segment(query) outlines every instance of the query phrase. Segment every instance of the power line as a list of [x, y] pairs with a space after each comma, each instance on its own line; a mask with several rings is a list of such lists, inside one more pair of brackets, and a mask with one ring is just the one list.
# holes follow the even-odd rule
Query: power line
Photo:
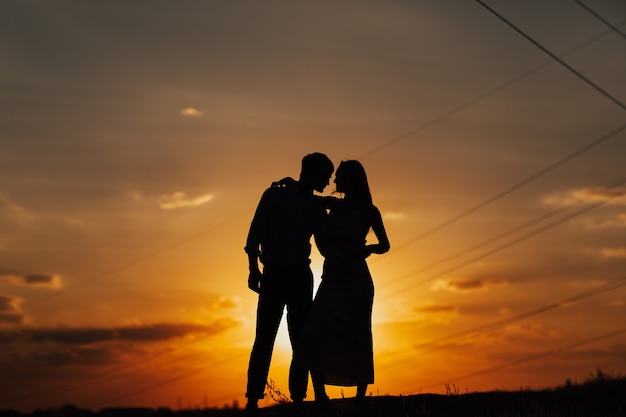
[[[475, 206], [420, 236], [402, 245], [400, 248], [405, 247], [418, 240], [441, 229], [508, 194], [570, 160], [582, 153], [598, 145], [624, 129], [626, 125], [608, 134], [551, 165], [547, 168], [537, 173], [518, 183], [506, 190]], [[246, 211], [216, 225], [214, 225], [202, 231], [170, 244], [156, 251], [105, 272], [95, 277], [80, 282], [73, 286], [66, 288], [67, 291], [87, 284], [154, 257], [162, 253], [179, 246], [207, 232], [230, 222], [250, 212]], [[551, 63], [548, 62], [529, 71], [492, 90], [457, 108], [433, 120], [429, 125], [436, 123], [453, 114], [458, 112], [467, 107], [522, 79]], [[571, 53], [594, 40], [606, 34], [604, 33], [572, 49], [566, 53]], [[401, 138], [397, 138], [384, 145], [389, 146], [425, 127], [423, 126]], [[383, 149], [382, 148], [378, 148], [369, 153], [369, 155]], [[397, 246], [394, 250], [394, 253], [398, 250]]]
[[[604, 293], [608, 292], [626, 285], [626, 276], [622, 276], [605, 285], [577, 294], [562, 301], [553, 303], [528, 312], [522, 313], [513, 317], [490, 323], [431, 342], [424, 346], [431, 346], [431, 351], [441, 347], [442, 343], [472, 334], [489, 330], [490, 331], [519, 320], [543, 313], [554, 309]], [[173, 377], [125, 393], [91, 405], [89, 408], [92, 408], [110, 403], [164, 386], [225, 364], [245, 356], [241, 354], [220, 362], [212, 364], [206, 367], [185, 372]], [[413, 358], [412, 357], [390, 364], [393, 366], [403, 363]]]
[[[445, 341], [467, 335], [479, 331], [492, 330], [515, 321], [545, 312], [573, 302], [577, 301], [615, 289], [625, 285], [626, 277], [623, 277], [602, 288], [587, 292], [570, 298], [561, 302], [551, 304], [547, 306], [499, 322], [493, 323], [483, 326], [442, 339], [431, 344], [435, 346]], [[487, 253], [479, 256], [482, 258], [488, 256], [496, 252], [535, 235], [593, 209], [607, 202], [603, 201], [577, 211], [567, 216], [511, 242], [509, 242]], [[102, 403], [95, 404], [94, 406], [105, 404], [166, 385], [207, 370], [215, 366], [212, 366], [184, 373], [174, 378], [163, 381], [126, 393]], [[611, 187], [616, 187], [626, 182], [626, 178]], [[562, 210], [557, 210], [556, 212], [549, 213], [548, 217], [552, 216]], [[606, 200], [617, 198], [616, 194]], [[469, 262], [475, 262], [479, 258], [474, 258]], [[227, 361], [236, 360], [236, 357]], [[538, 221], [532, 221], [531, 225]], [[478, 246], [484, 246], [484, 242]], [[213, 365], [218, 366], [223, 363]], [[446, 273], [450, 273], [449, 269]]]
[[151, 259], [163, 253], [178, 247], [209, 232], [232, 222], [250, 213], [250, 210], [246, 210], [231, 217], [223, 221], [208, 227], [198, 232], [176, 241], [170, 243], [157, 250], [141, 256], [103, 272], [90, 278], [85, 279], [65, 288], [61, 291], [33, 300], [37, 302], [43, 301], [63, 295], [70, 291], [96, 281], [143, 262]]
[[104, 405], [142, 393], [147, 392], [160, 387], [165, 386], [178, 381], [223, 365], [227, 364], [245, 356], [248, 356], [248, 353], [237, 355], [223, 361], [212, 364], [206, 367], [199, 368], [179, 374], [177, 376], [147, 385], [141, 388], [127, 392], [123, 394], [95, 403], [94, 403], [87, 407], [91, 409]]
[[[622, 281], [626, 280], [626, 277], [623, 277], [603, 288], [581, 294], [570, 298], [562, 302], [552, 304], [508, 319], [504, 321], [493, 323], [442, 339], [431, 344], [436, 347], [435, 344], [440, 344], [441, 342], [467, 335], [479, 331], [492, 330], [514, 321], [551, 310], [560, 306], [618, 288], [626, 284]], [[575, 217], [591, 210], [613, 199], [618, 197], [618, 194], [612, 194], [605, 200], [584, 208], [573, 213], [564, 218], [560, 219], [511, 242], [509, 242], [487, 253], [468, 261], [470, 263], [483, 258], [528, 238], [538, 234]], [[195, 370], [179, 375], [177, 377], [146, 386], [146, 387], [126, 393], [102, 403], [95, 404], [95, 406], [108, 403], [157, 388], [166, 385], [207, 370], [238, 358], [240, 356], [229, 359], [225, 362], [214, 364], [208, 367]], [[610, 188], [614, 188], [626, 182], [626, 177], [614, 185]], [[448, 273], [452, 270], [465, 266], [468, 263], [464, 263], [444, 272]], [[413, 287], [427, 281], [426, 280], [411, 286]], [[440, 275], [437, 275], [428, 279], [429, 281]], [[550, 217], [556, 213], [549, 213]]]
[[430, 388], [448, 383], [459, 381], [490, 373], [498, 371], [524, 363], [530, 362], [556, 354], [568, 351], [603, 340], [611, 338], [622, 334], [626, 332], [626, 327], [589, 339], [540, 353], [528, 356], [520, 359], [477, 371], [457, 377], [450, 378], [447, 380], [420, 387], [421, 389]]
[[495, 330], [509, 324], [559, 308], [580, 301], [620, 288], [626, 285], [626, 275], [622, 275], [606, 284], [601, 286], [575, 295], [561, 301], [549, 304], [530, 311], [519, 314], [513, 317], [497, 321], [468, 330], [460, 332], [450, 336], [440, 339], [434, 343], [430, 344], [432, 350], [441, 347], [442, 342], [447, 342], [458, 339], [465, 336], [476, 333]]
[[[43, 390], [39, 392], [30, 392], [21, 396], [0, 399], [0, 403], [29, 399], [65, 392], [106, 381], [111, 377], [116, 378], [125, 376], [134, 372], [126, 372], [130, 368], [126, 365], [122, 366], [105, 373], [92, 376], [70, 384], [62, 385], [57, 385], [51, 389]], [[201, 353], [187, 357], [179, 358], [174, 361], [167, 361], [168, 364], [176, 363], [182, 360], [192, 359], [205, 353]], [[151, 359], [157, 358], [166, 354], [170, 354], [175, 350], [180, 350], [180, 345], [177, 349], [161, 352], [160, 354], [154, 355]], [[209, 337], [206, 336], [185, 344], [186, 345], [195, 344], [204, 340]], [[546, 216], [541, 218], [553, 216], [556, 212], [551, 212]], [[440, 264], [450, 259], [450, 258], [435, 263]], [[484, 245], [485, 242], [474, 247], [476, 248]], [[136, 362], [135, 365], [141, 364], [144, 362]], [[562, 209], [555, 211], [558, 212], [562, 211]], [[536, 220], [530, 223], [536, 223]], [[436, 266], [432, 264], [430, 267]]]
[[[433, 383], [419, 388], [419, 390], [430, 388], [448, 383], [459, 381], [505, 369], [510, 367], [529, 362], [563, 352], [594, 343], [603, 340], [614, 337], [626, 332], [626, 328], [622, 328], [615, 331], [556, 349], [525, 357], [524, 358], [509, 362], [496, 366], [484, 369], [460, 376], [447, 379], [437, 383]], [[234, 394], [222, 397], [209, 401], [209, 404], [215, 404], [224, 402], [245, 394], [241, 392], [241, 393]]]
[[236, 394], [231, 394], [231, 395], [218, 398], [210, 400], [208, 403], [210, 405], [218, 404], [219, 403], [223, 403], [227, 400], [234, 400], [238, 397], [244, 397], [246, 393], [242, 392], [240, 392]]
[[[106, 372], [86, 377], [74, 382], [63, 385], [58, 385], [38, 391], [30, 391], [24, 394], [11, 397], [0, 398], [0, 404], [7, 403], [13, 401], [20, 401], [28, 399], [38, 398], [63, 393], [112, 380], [138, 373], [132, 369], [144, 365], [149, 362], [151, 367], [153, 365], [152, 361], [166, 355], [170, 355], [174, 352], [186, 347], [199, 343], [213, 336], [212, 334], [207, 334], [201, 337], [185, 343], [178, 344], [176, 348], [164, 351], [151, 355], [150, 359], [145, 359], [141, 361], [136, 361], [130, 364], [125, 363], [117, 367]], [[184, 361], [204, 356], [207, 352], [198, 352], [194, 354], [179, 357], [174, 360], [167, 361], [165, 365], [172, 365]], [[242, 338], [233, 342], [235, 345], [245, 339]]]
[[626, 111], [626, 105], [603, 89], [564, 61], [533, 38], [515, 25], [510, 21], [490, 7], [481, 0], [475, 0], [487, 10], [502, 21], [545, 53], [583, 81], [617, 105], [622, 109]]
[[[154, 257], [160, 254], [183, 244], [215, 228], [232, 221], [244, 215], [249, 213], [249, 211], [245, 212], [210, 228], [168, 245], [156, 251], [105, 272], [95, 277], [80, 282], [73, 286], [65, 288], [68, 290], [85, 285], [96, 280], [112, 274], [129, 267]], [[550, 64], [551, 62], [538, 67], [520, 76], [513, 79], [507, 83], [496, 88], [474, 99], [470, 102], [458, 107], [434, 120], [426, 124], [429, 126], [436, 123], [453, 114], [457, 113], [475, 103], [493, 94], [539, 70]], [[373, 150], [363, 156], [366, 157], [375, 153], [402, 140], [407, 137], [412, 135], [425, 128], [426, 126], [422, 126], [406, 134], [402, 137], [396, 138], [380, 147]], [[135, 392], [128, 395], [133, 395], [139, 392]], [[142, 388], [142, 392], [148, 390]], [[160, 386], [165, 384], [158, 384]]]
[[[380, 145], [361, 155], [358, 159], [364, 159], [396, 144], [454, 115], [459, 113], [477, 103], [482, 101], [511, 86], [523, 80], [545, 68], [553, 64], [554, 60], [549, 60], [524, 72], [502, 83], [447, 111], [423, 124], [400, 135]], [[559, 56], [566, 57], [601, 39], [612, 33], [612, 30], [607, 30], [567, 50]], [[625, 23], [620, 24], [622, 27]]]
[[613, 31], [622, 37], [626, 39], [626, 34], [619, 29], [619, 28], [615, 26], [580, 0], [574, 0], [575, 2], [585, 10], [595, 17], [607, 26]]
[[[439, 346], [443, 341], [447, 341], [478, 332], [488, 330], [492, 330], [518, 320], [542, 313], [547, 311], [610, 291], [620, 287], [626, 285], [626, 276], [623, 276], [601, 287], [575, 295], [563, 301], [551, 304], [529, 312], [523, 313], [514, 317], [485, 325], [444, 338], [429, 344], [435, 348]], [[100, 402], [91, 404], [88, 408], [93, 408], [104, 405], [167, 385], [214, 368], [231, 362], [244, 356], [244, 354], [240, 354], [220, 362], [212, 364], [206, 367], [196, 369], [179, 374], [177, 376], [147, 385], [141, 388], [127, 392]], [[396, 365], [407, 361], [407, 359], [393, 363], [392, 365]]]
[[[463, 104], [433, 119], [425, 124], [391, 140], [376, 148], [362, 155], [361, 158], [365, 158], [382, 150], [413, 135], [418, 132], [447, 118], [494, 94], [544, 68], [553, 62], [548, 61], [486, 92]], [[250, 212], [246, 211], [197, 233], [180, 240], [172, 243], [160, 249], [118, 266], [102, 273], [96, 276], [79, 282], [72, 286], [64, 288], [64, 291], [52, 294], [46, 297], [41, 298], [35, 301], [41, 301], [49, 298], [53, 298], [69, 290], [80, 287], [140, 263], [181, 245], [204, 234], [209, 231], [228, 223]], [[561, 56], [566, 56], [605, 36], [611, 32], [604, 32], [572, 48]], [[559, 62], [562, 62], [559, 58], [550, 53], [548, 54]], [[485, 4], [478, 0], [477, 1], [490, 10]], [[615, 27], [611, 25], [612, 30], [619, 30]], [[428, 235], [435, 231], [429, 231]], [[394, 248], [394, 252], [398, 250], [398, 248]], [[454, 218], [452, 222], [457, 221]]]
[[534, 225], [538, 224], [554, 216], [562, 213], [570, 209], [570, 207], [564, 207], [552, 211], [529, 221], [521, 225], [508, 230], [465, 249], [420, 268], [403, 275], [402, 276], [391, 281], [386, 281], [385, 286], [397, 283], [413, 276], [419, 273], [422, 273], [472, 252], [478, 249], [489, 245]]
[[[377, 153], [439, 122], [452, 116], [522, 80], [552, 64], [552, 61], [547, 61], [503, 83], [450, 110], [422, 125], [371, 150], [360, 157], [362, 159]], [[157, 250], [120, 265], [97, 275], [79, 282], [74, 285], [66, 287], [60, 292], [53, 293], [35, 300], [36, 301], [42, 301], [65, 294], [69, 291], [83, 286], [96, 281], [153, 258], [163, 253], [180, 246], [208, 232], [231, 222], [251, 212], [249, 209], [224, 221], [209, 227], [201, 231], [169, 244]], [[605, 31], [571, 48], [562, 54], [562, 56], [567, 56], [595, 42], [611, 33], [611, 31]], [[414, 243], [413, 240], [398, 247], [394, 247], [394, 253], [403, 247], [402, 246]]]
[[394, 254], [403, 249], [455, 223], [473, 213], [495, 202], [554, 170], [575, 158], [601, 144], [626, 129], [626, 123], [616, 129], [604, 135], [592, 142], [580, 148], [540, 170], [499, 192], [445, 221], [413, 238], [397, 246], [394, 246]]
[[625, 194], [625, 192], [610, 194], [608, 191], [615, 190], [626, 182], [626, 177], [608, 187], [607, 194], [606, 199], [584, 207], [559, 219], [545, 225], [526, 234], [487, 251], [446, 270], [440, 272], [400, 290], [386, 296], [384, 300], [394, 296], [448, 274], [477, 261], [485, 258], [540, 234], [572, 219], [588, 212], [603, 205], [608, 202]]
[[[427, 343], [420, 347], [426, 348], [421, 354], [429, 353], [442, 348], [447, 343], [471, 335], [483, 333], [487, 331], [492, 331], [517, 321], [531, 317], [577, 302], [620, 288], [626, 285], [626, 275], [622, 275], [606, 284], [574, 295], [561, 301], [556, 302], [504, 319], [495, 321], [453, 334]], [[415, 358], [413, 356], [388, 364], [385, 368], [393, 367], [399, 365]]]

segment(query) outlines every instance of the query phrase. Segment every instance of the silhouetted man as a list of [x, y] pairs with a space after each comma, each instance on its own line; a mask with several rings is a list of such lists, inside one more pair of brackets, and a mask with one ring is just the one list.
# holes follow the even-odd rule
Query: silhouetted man
[[[276, 336], [285, 306], [287, 307], [287, 323], [292, 349], [296, 346], [310, 309], [313, 292], [313, 276], [310, 268], [311, 236], [317, 231], [324, 219], [325, 209], [313, 196], [314, 191], [322, 192], [329, 183], [334, 167], [329, 158], [322, 153], [312, 153], [303, 158], [300, 176], [295, 186], [268, 188], [261, 198], [250, 227], [245, 250], [248, 255], [250, 269], [248, 287], [259, 294], [257, 313], [256, 335], [250, 358], [246, 396], [248, 400], [246, 407], [249, 414], [254, 415], [258, 409], [257, 400], [263, 398]], [[308, 371], [291, 365], [289, 375], [289, 390], [295, 405], [301, 404], [306, 395], [308, 380]], [[259, 260], [263, 266], [263, 272], [259, 266]]]

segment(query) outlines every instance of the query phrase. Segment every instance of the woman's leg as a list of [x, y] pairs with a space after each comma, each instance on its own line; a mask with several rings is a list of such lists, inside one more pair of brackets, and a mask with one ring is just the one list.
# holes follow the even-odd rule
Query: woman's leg
[[324, 374], [317, 372], [311, 372], [311, 376], [314, 389], [315, 397], [316, 402], [320, 403], [328, 401], [328, 397], [325, 390], [325, 381]]
[[359, 398], [365, 398], [368, 384], [366, 383], [362, 383], [357, 385], [357, 392], [356, 397]]

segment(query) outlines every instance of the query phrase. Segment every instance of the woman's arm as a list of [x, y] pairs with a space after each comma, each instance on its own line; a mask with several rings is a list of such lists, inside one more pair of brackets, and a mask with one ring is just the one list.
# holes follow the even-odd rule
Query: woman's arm
[[[314, 195], [314, 198], [321, 202], [324, 208], [329, 209], [334, 209], [341, 203], [342, 199], [336, 197], [330, 196], [326, 196]], [[289, 188], [297, 186], [297, 181], [291, 177], [286, 177], [278, 181], [272, 182], [271, 188]]]
[[379, 210], [373, 205], [371, 224], [372, 229], [379, 243], [375, 244], [366, 245], [365, 250], [365, 254], [367, 258], [371, 253], [379, 254], [384, 254], [390, 250], [390, 243], [383, 223], [381, 214]]
[[294, 178], [290, 177], [284, 177], [284, 178], [278, 181], [272, 182], [271, 187], [272, 188], [286, 188], [294, 186], [298, 183], [297, 182]]
[[337, 208], [341, 203], [343, 200], [339, 198], [331, 196], [323, 196], [315, 195], [314, 197], [320, 201], [324, 208], [332, 210]]

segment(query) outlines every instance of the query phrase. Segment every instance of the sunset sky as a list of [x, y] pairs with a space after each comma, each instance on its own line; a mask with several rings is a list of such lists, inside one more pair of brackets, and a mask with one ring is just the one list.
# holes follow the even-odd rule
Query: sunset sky
[[[256, 294], [247, 289], [247, 259], [243, 249], [251, 217], [261, 194], [275, 179], [298, 175], [302, 155], [324, 151], [335, 163], [356, 158], [365, 165], [375, 203], [383, 213], [392, 251], [368, 259], [376, 290], [373, 319], [375, 382], [368, 390], [375, 394], [446, 393], [446, 384], [467, 391], [552, 387], [570, 380], [582, 382], [598, 369], [615, 374], [626, 374], [626, 127], [626, 1], [588, 0], [583, 3], [618, 29], [613, 29], [574, 0], [488, 1], [489, 5], [586, 78], [576, 76], [475, 1], [377, 0], [266, 1], [188, 0], [3, 0], [0, 21], [0, 409], [30, 410], [71, 404], [90, 409], [118, 406], [204, 407], [244, 401], [247, 361], [254, 335]], [[283, 324], [269, 376], [285, 392], [290, 351]], [[322, 259], [314, 249], [312, 266], [318, 285]]]

